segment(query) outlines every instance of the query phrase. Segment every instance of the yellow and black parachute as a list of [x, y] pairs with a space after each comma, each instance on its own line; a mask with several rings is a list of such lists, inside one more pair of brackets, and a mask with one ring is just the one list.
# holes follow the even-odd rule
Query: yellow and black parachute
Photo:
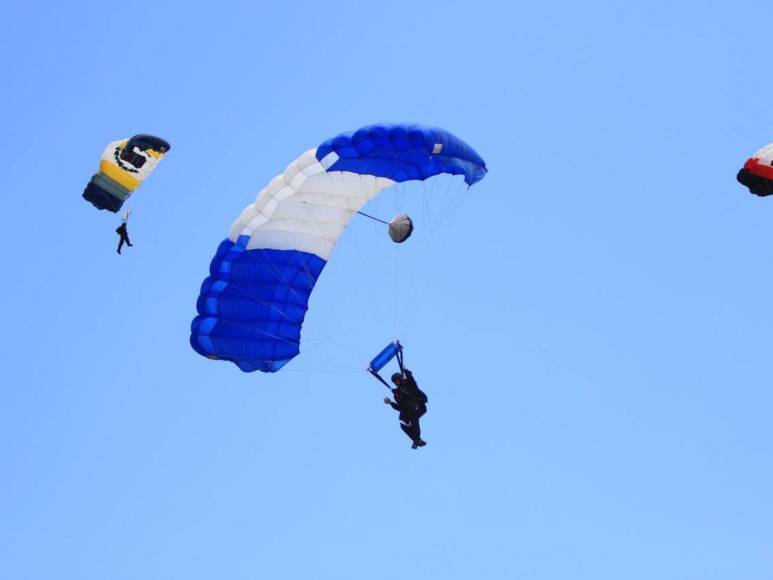
[[106, 209], [114, 213], [119, 211], [123, 204], [133, 192], [155, 168], [170, 148], [169, 143], [161, 138], [145, 134], [139, 134], [130, 138], [111, 142], [102, 155], [98, 172], [93, 176], [83, 192], [83, 197], [99, 209]]

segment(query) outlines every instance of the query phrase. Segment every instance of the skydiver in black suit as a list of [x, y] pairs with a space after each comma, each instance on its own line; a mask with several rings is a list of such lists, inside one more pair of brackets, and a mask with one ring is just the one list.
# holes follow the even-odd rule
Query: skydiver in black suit
[[405, 374], [397, 373], [392, 375], [391, 380], [396, 386], [392, 391], [395, 401], [385, 398], [383, 402], [399, 412], [400, 426], [403, 431], [412, 441], [412, 449], [424, 446], [426, 442], [422, 440], [419, 420], [427, 411], [426, 405], [428, 401], [426, 394], [419, 389], [411, 371], [405, 368]]
[[127, 228], [127, 224], [129, 216], [131, 212], [128, 211], [123, 214], [121, 225], [114, 231], [120, 236], [120, 240], [117, 248], [117, 252], [120, 256], [122, 247], [125, 242], [127, 246], [132, 247], [133, 245], [130, 241], [128, 234]]

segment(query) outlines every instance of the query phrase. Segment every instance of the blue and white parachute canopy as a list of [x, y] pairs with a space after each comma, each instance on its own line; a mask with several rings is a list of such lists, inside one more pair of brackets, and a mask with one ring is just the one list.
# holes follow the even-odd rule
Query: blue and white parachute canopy
[[203, 282], [197, 304], [198, 314], [192, 322], [190, 342], [194, 350], [205, 357], [232, 361], [243, 371], [276, 372], [299, 353], [301, 327], [308, 307], [309, 296], [339, 237], [355, 213], [380, 191], [398, 182], [427, 179], [440, 174], [462, 175], [468, 186], [480, 181], [487, 171], [484, 161], [470, 146], [445, 130], [408, 124], [377, 124], [337, 136], [304, 153], [263, 189], [232, 226], [228, 238], [221, 243], [210, 265], [210, 276]]

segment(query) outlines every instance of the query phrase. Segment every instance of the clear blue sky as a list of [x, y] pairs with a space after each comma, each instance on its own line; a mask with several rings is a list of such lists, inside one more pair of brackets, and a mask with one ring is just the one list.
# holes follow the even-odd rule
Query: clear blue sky
[[[11, 580], [406, 579], [652, 580], [767, 579], [773, 577], [772, 437], [773, 200], [756, 199], [735, 182], [735, 174], [749, 153], [771, 141], [770, 6], [763, 2], [475, 2], [395, 0], [388, 2], [297, 2], [12, 3], [0, 22], [3, 188], [0, 233], [2, 328], [0, 335], [0, 577]], [[392, 246], [381, 229], [359, 218], [343, 236], [313, 295], [304, 331], [304, 353], [277, 375], [249, 374], [194, 354], [187, 342], [198, 290], [219, 241], [255, 193], [296, 156], [336, 133], [383, 120], [443, 126], [472, 144], [488, 162], [489, 176], [464, 195], [449, 181], [388, 191], [368, 209], [384, 217], [404, 208], [417, 218], [417, 234], [403, 246]], [[142, 131], [169, 139], [173, 151], [131, 200], [133, 249], [116, 256], [115, 215], [97, 211], [79, 197], [106, 142]], [[371, 356], [396, 334], [405, 341], [407, 361], [431, 399], [423, 425], [428, 447], [414, 452], [381, 399], [385, 391], [362, 370]]]

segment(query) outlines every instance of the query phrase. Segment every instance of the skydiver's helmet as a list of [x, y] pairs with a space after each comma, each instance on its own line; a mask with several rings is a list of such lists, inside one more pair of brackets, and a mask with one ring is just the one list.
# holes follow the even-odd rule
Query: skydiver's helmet
[[401, 373], [394, 373], [391, 377], [391, 382], [399, 387], [403, 381], [403, 377]]

